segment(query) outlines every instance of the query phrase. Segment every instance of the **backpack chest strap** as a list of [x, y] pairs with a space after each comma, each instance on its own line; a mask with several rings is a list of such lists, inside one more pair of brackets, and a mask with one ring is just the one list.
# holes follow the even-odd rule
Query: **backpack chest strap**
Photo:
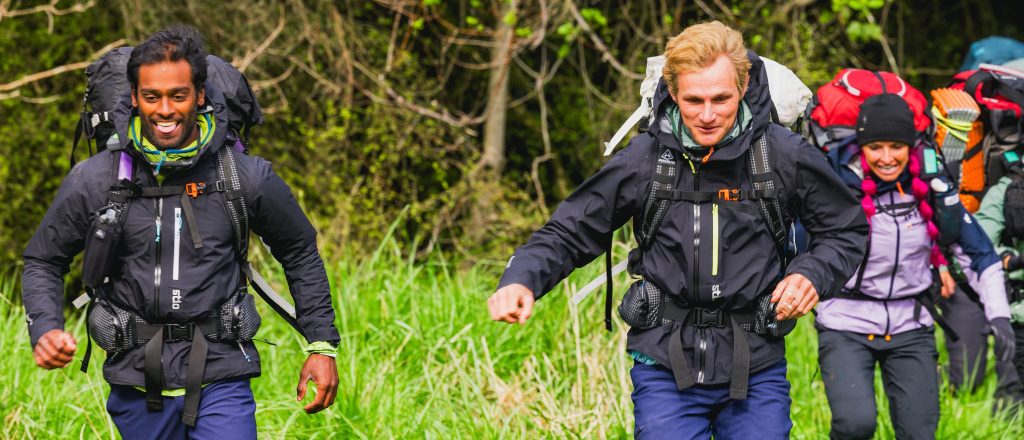
[[711, 202], [717, 200], [730, 201], [771, 199], [777, 198], [779, 191], [773, 188], [771, 189], [757, 189], [753, 190], [735, 189], [723, 189], [716, 191], [695, 191], [673, 190], [654, 190], [653, 197], [658, 200], [685, 201], [697, 204]]

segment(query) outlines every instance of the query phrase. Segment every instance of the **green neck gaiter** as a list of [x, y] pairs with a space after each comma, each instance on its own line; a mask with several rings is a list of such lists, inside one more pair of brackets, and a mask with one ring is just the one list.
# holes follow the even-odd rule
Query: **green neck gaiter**
[[186, 160], [196, 156], [202, 146], [208, 142], [216, 127], [216, 122], [210, 113], [204, 113], [197, 116], [196, 124], [198, 125], [199, 133], [196, 140], [184, 148], [163, 150], [152, 144], [141, 132], [141, 119], [138, 115], [132, 118], [129, 128], [129, 136], [136, 150], [142, 154], [150, 165], [154, 167], [154, 173], [158, 175], [165, 162]]

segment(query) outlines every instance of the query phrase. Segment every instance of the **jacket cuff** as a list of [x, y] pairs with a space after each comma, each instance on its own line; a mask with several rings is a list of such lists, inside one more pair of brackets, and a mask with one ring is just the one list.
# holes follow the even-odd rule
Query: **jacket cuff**
[[806, 270], [806, 268], [794, 267], [792, 265], [787, 270], [786, 276], [797, 274], [802, 276], [811, 282], [812, 286], [815, 290], [819, 297], [819, 301], [830, 298], [832, 292], [829, 291], [828, 286], [824, 286], [820, 279], [814, 275], [813, 271]]
[[547, 292], [544, 292], [539, 280], [527, 273], [516, 272], [511, 270], [507, 270], [502, 276], [497, 287], [497, 290], [509, 285], [516, 284], [520, 284], [526, 286], [533, 294], [535, 300], [540, 298]]
[[34, 323], [31, 318], [27, 318], [29, 323], [28, 329], [29, 331], [31, 347], [34, 348], [40, 338], [46, 333], [55, 329], [63, 330], [63, 326], [55, 322], [35, 321]]

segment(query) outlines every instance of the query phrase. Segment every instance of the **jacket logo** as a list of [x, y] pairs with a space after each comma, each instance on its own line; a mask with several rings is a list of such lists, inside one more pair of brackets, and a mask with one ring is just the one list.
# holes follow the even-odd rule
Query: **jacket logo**
[[721, 296], [721, 292], [720, 285], [716, 284], [712, 285], [712, 290], [711, 292], [712, 300], [718, 300]]
[[670, 163], [674, 163], [675, 161], [674, 157], [671, 152], [670, 150], [665, 150], [661, 155], [659, 159], [661, 161], [669, 162]]
[[172, 289], [172, 299], [171, 308], [174, 310], [179, 310], [181, 305], [181, 291], [178, 289]]

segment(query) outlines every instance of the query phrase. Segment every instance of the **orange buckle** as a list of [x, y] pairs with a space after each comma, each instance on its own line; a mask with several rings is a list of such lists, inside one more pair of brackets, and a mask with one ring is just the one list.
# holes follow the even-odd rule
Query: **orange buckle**
[[735, 201], [739, 199], [739, 189], [720, 189], [718, 192], [718, 198], [722, 200], [731, 201]]
[[891, 335], [887, 335], [889, 334], [885, 335], [885, 341], [887, 342], [891, 341]]
[[192, 198], [196, 198], [204, 192], [206, 185], [204, 182], [199, 182], [197, 183], [187, 183], [185, 186], [185, 193]]
[[869, 334], [867, 337], [868, 341], [873, 341], [875, 337], [875, 335], [873, 334]]

